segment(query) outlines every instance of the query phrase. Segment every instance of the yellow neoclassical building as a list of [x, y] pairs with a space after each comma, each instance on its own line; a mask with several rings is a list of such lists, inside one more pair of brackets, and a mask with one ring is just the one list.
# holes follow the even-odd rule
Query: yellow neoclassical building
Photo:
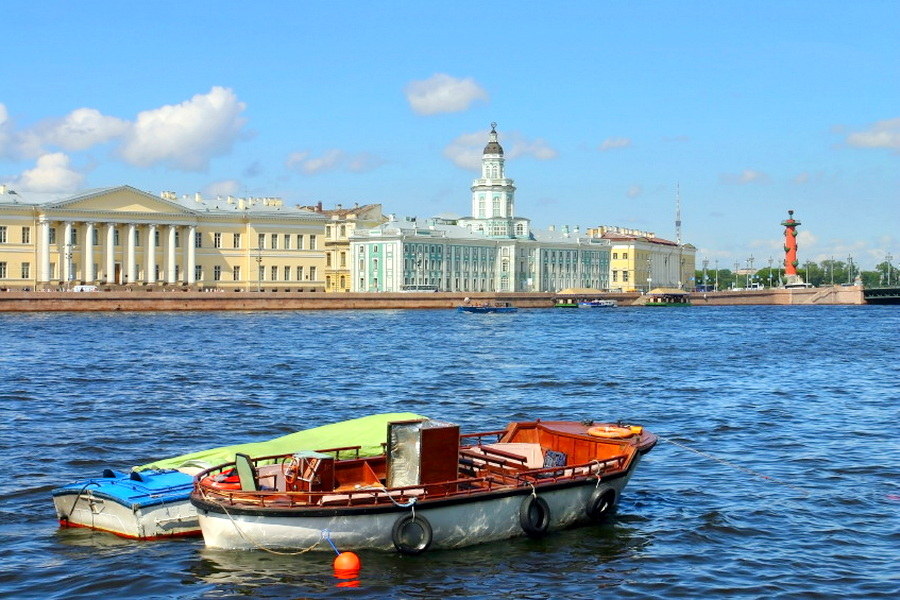
[[324, 291], [326, 255], [324, 247], [326, 216], [300, 207], [286, 207], [280, 198], [250, 198], [182, 196], [167, 192], [156, 195], [127, 186], [97, 189], [53, 200], [33, 199], [0, 185], [0, 289], [63, 289], [81, 285], [104, 287], [186, 287], [198, 289], [218, 289], [276, 291]]
[[601, 226], [587, 230], [590, 236], [607, 240], [611, 245], [609, 289], [615, 291], [631, 292], [636, 291], [646, 292], [657, 287], [691, 290], [695, 287], [694, 279], [696, 256], [696, 248], [690, 244], [682, 244], [657, 237], [654, 233], [627, 228], [612, 226]]

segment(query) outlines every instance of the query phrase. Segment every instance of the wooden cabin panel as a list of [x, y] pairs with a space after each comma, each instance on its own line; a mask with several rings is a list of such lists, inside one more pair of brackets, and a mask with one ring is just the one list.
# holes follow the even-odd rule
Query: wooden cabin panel
[[421, 450], [420, 483], [425, 484], [457, 480], [460, 430], [458, 425], [449, 425], [444, 427], [422, 428], [421, 433]]

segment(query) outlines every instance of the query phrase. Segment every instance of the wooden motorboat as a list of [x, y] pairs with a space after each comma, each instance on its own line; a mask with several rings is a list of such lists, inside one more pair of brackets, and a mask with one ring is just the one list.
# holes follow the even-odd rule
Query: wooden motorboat
[[394, 420], [422, 418], [414, 413], [387, 413], [368, 416], [300, 431], [264, 441], [207, 449], [135, 467], [129, 472], [105, 469], [100, 477], [81, 480], [53, 489], [52, 494], [57, 519], [62, 527], [82, 527], [115, 534], [121, 537], [144, 540], [201, 535], [196, 510], [190, 502], [190, 494], [194, 487], [193, 475], [214, 465], [233, 459], [238, 454], [262, 456], [354, 442], [360, 445], [359, 451], [362, 456], [383, 454], [385, 426]]
[[197, 510], [205, 544], [212, 548], [332, 550], [332, 543], [342, 550], [373, 549], [415, 554], [433, 548], [453, 548], [526, 535], [538, 538], [551, 530], [603, 520], [616, 505], [641, 456], [656, 444], [657, 437], [641, 427], [561, 421], [512, 422], [504, 430], [461, 435], [457, 425], [424, 419], [389, 423], [386, 450], [379, 456], [357, 457], [353, 446], [251, 459], [244, 456], [198, 474], [190, 500]]

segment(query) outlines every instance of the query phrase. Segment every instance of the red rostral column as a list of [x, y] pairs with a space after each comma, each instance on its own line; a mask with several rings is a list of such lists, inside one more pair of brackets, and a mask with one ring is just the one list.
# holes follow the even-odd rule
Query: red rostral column
[[793, 219], [794, 210], [788, 210], [789, 218], [781, 223], [786, 228], [784, 234], [785, 235], [784, 248], [786, 254], [784, 263], [785, 269], [785, 276], [798, 276], [796, 268], [798, 264], [797, 255], [797, 243], [796, 239], [797, 233], [796, 229], [801, 223]]

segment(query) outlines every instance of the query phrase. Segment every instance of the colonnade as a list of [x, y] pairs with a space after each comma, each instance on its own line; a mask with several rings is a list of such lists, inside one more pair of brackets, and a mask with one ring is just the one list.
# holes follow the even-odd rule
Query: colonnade
[[[59, 272], [61, 281], [70, 282], [74, 279], [75, 266], [80, 258], [82, 266], [82, 280], [86, 283], [101, 283], [94, 268], [95, 252], [100, 250], [104, 269], [102, 283], [112, 284], [159, 283], [171, 284], [184, 283], [190, 285], [195, 283], [196, 250], [195, 246], [196, 224], [171, 224], [76, 221], [54, 221], [62, 224], [62, 239], [57, 241], [60, 264]], [[51, 257], [50, 228], [51, 220], [41, 217], [38, 222], [39, 236], [39, 263], [38, 282], [47, 283], [51, 281]], [[124, 228], [125, 238], [120, 258], [122, 266], [119, 281], [116, 280], [116, 229], [120, 227]], [[144, 276], [139, 282], [137, 257], [138, 249], [137, 235], [139, 230], [146, 232], [144, 238]], [[156, 239], [158, 230], [161, 234], [162, 263], [164, 267], [157, 277], [157, 250]], [[73, 228], [79, 223], [83, 225], [83, 237], [78, 244], [71, 244]], [[182, 248], [182, 273], [177, 277], [177, 246]], [[94, 245], [95, 233], [98, 229], [105, 232], [105, 242]], [[176, 243], [178, 230], [183, 232], [180, 245]], [[75, 247], [81, 248], [80, 257], [76, 257]]]

